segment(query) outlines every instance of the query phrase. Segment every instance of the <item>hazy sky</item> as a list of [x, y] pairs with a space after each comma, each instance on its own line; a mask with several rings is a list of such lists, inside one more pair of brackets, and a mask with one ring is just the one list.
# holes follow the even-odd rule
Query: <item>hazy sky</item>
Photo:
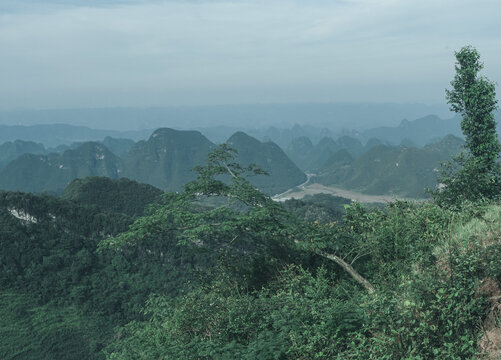
[[183, 1], [139, 0], [112, 1], [94, 0], [0, 0], [0, 108], [47, 108], [289, 102], [409, 102], [444, 103], [444, 92], [454, 73], [454, 51], [469, 43], [478, 49], [485, 64], [485, 73], [490, 79], [501, 83], [501, 0], [304, 0], [298, 1], [250, 0], [187, 0]]

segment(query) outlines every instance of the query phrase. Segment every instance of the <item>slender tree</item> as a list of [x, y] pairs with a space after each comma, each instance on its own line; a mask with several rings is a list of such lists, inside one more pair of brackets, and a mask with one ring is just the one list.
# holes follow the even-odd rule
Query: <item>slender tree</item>
[[439, 180], [443, 185], [441, 190], [434, 193], [436, 199], [440, 203], [447, 205], [459, 205], [463, 200], [474, 201], [499, 197], [501, 186], [501, 171], [497, 161], [501, 147], [496, 131], [496, 125], [493, 112], [497, 109], [497, 103], [494, 83], [478, 73], [483, 69], [478, 51], [469, 45], [456, 52], [456, 73], [452, 82], [452, 89], [446, 91], [446, 98], [451, 110], [461, 115], [461, 128], [466, 140], [466, 151], [456, 157], [443, 168]]

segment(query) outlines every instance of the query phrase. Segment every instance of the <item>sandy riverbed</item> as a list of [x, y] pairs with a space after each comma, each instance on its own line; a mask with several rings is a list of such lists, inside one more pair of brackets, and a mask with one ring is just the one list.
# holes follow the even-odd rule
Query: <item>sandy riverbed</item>
[[300, 199], [307, 195], [312, 195], [322, 193], [324, 193], [342, 197], [357, 201], [363, 203], [385, 203], [397, 200], [420, 200], [418, 199], [405, 199], [401, 197], [386, 195], [373, 195], [363, 194], [358, 192], [347, 190], [332, 186], [326, 186], [316, 183], [300, 186], [292, 189], [284, 193], [275, 196], [273, 199], [277, 201], [284, 201], [290, 199]]

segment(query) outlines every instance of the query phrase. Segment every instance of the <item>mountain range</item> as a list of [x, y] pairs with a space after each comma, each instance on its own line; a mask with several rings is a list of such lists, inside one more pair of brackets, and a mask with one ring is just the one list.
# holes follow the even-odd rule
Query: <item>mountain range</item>
[[45, 147], [42, 144], [29, 141], [17, 140], [13, 142], [8, 141], [0, 145], [0, 171], [10, 162], [15, 159], [24, 154], [29, 153], [40, 154], [44, 154], [46, 151]]
[[[46, 191], [59, 194], [75, 179], [90, 176], [102, 176], [115, 179], [124, 177], [155, 186], [165, 191], [180, 191], [185, 183], [195, 179], [196, 175], [193, 168], [206, 162], [207, 154], [217, 146], [197, 131], [183, 131], [165, 128], [161, 128], [152, 133], [149, 139], [135, 143], [121, 158], [109, 150], [103, 143], [87, 142], [61, 153], [39, 154], [24, 154], [7, 164], [0, 174], [0, 189], [32, 192], [42, 192]], [[271, 194], [282, 192], [305, 181], [306, 176], [285, 154], [277, 145], [269, 142], [261, 142], [241, 132], [237, 132], [227, 140], [238, 152], [237, 160], [245, 165], [255, 163], [268, 172], [269, 176], [253, 177], [249, 180], [257, 187]], [[125, 151], [131, 142], [115, 141], [115, 145]], [[113, 143], [109, 138], [107, 143]]]
[[0, 188], [6, 190], [16, 190], [28, 192], [46, 192], [60, 193], [65, 189], [72, 180], [89, 176], [104, 176], [112, 178], [118, 178], [120, 169], [122, 165], [121, 159], [108, 150], [104, 145], [94, 142], [87, 142], [75, 149], [67, 150], [62, 153], [51, 153], [47, 155], [29, 154], [24, 154], [11, 162], [0, 172]]
[[0, 125], [0, 142], [4, 142], [18, 140], [31, 141], [41, 143], [47, 147], [56, 147], [62, 144], [70, 144], [74, 142], [97, 141], [109, 136], [115, 138], [127, 138], [135, 140], [145, 139], [152, 130], [126, 131], [104, 130], [94, 129], [84, 126], [77, 126], [65, 124], [44, 124], [40, 125], [23, 126], [19, 125]]
[[448, 135], [439, 141], [420, 148], [400, 146], [377, 145], [357, 158], [351, 157], [349, 153], [342, 150], [333, 155], [318, 172], [314, 180], [325, 185], [333, 185], [370, 194], [392, 194], [396, 196], [401, 196], [415, 198], [424, 198], [426, 188], [432, 189], [437, 185], [436, 178], [441, 163], [450, 159], [451, 155], [459, 152], [464, 141], [452, 135]]
[[411, 121], [403, 119], [397, 127], [378, 127], [362, 131], [359, 135], [360, 141], [365, 141], [371, 138], [376, 138], [394, 145], [398, 145], [404, 141], [409, 141], [418, 146], [423, 146], [434, 139], [443, 137], [446, 135], [451, 134], [457, 137], [463, 137], [460, 126], [460, 118], [456, 117], [449, 119], [442, 119], [435, 115], [431, 115]]

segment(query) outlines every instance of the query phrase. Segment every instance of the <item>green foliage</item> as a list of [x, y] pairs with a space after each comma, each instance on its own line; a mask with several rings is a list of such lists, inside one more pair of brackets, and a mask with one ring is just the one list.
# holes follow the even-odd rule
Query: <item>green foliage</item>
[[452, 89], [446, 91], [446, 97], [451, 109], [462, 116], [461, 127], [466, 140], [466, 152], [455, 158], [444, 168], [439, 179], [442, 188], [434, 192], [434, 197], [437, 202], [445, 206], [460, 206], [463, 201], [474, 201], [489, 200], [497, 198], [501, 192], [501, 168], [497, 161], [501, 147], [496, 131], [496, 125], [493, 112], [497, 109], [497, 103], [495, 91], [495, 84], [479, 74], [483, 67], [478, 51], [469, 45], [456, 52], [455, 77], [451, 83]]
[[211, 284], [198, 289], [173, 302], [157, 297], [150, 300], [146, 310], [151, 316], [150, 321], [133, 323], [120, 330], [121, 337], [107, 349], [111, 359], [146, 358], [178, 359], [183, 358], [212, 359], [300, 359], [333, 358], [340, 350], [344, 350], [350, 339], [363, 322], [363, 314], [340, 296], [324, 269], [320, 269], [315, 277], [301, 268], [291, 267], [282, 269], [279, 278], [268, 287], [252, 293], [247, 292], [222, 274]]
[[307, 195], [301, 199], [290, 199], [283, 202], [283, 207], [288, 211], [298, 217], [311, 222], [319, 221], [317, 222], [328, 223], [335, 220], [339, 222], [342, 218], [344, 213], [344, 206], [350, 204], [351, 200], [345, 198], [329, 195], [331, 194], [316, 194], [312, 195]]
[[[501, 213], [499, 206], [472, 203], [456, 212], [431, 203], [394, 202], [383, 208], [369, 209], [357, 203], [346, 204], [344, 217], [311, 222], [299, 218], [252, 186], [244, 177], [264, 172], [252, 165], [242, 166], [234, 161], [235, 152], [224, 144], [210, 154], [206, 165], [196, 168], [197, 179], [186, 185], [184, 193], [167, 193], [149, 207], [145, 215], [134, 220], [126, 215], [108, 212], [106, 206], [84, 206], [72, 201], [31, 194], [0, 192], [0, 310], [1, 332], [0, 350], [11, 356], [65, 358], [160, 359], [465, 359], [480, 357], [478, 343], [481, 326], [489, 308], [480, 287], [488, 281], [499, 288], [501, 277], [500, 255]], [[318, 197], [315, 206], [330, 209], [332, 198]], [[372, 284], [370, 288], [359, 281], [353, 271]]]
[[104, 359], [101, 350], [105, 341], [112, 333], [110, 328], [104, 328], [96, 318], [82, 315], [75, 306], [68, 306], [38, 305], [31, 296], [9, 291], [0, 291], [0, 357], [5, 360], [16, 359]]
[[[185, 246], [198, 253], [215, 253], [222, 252], [234, 259], [236, 273], [245, 272], [250, 287], [260, 286], [265, 282], [276, 262], [293, 256], [292, 242], [286, 229], [287, 213], [267, 196], [256, 189], [242, 177], [245, 173], [259, 174], [264, 172], [253, 165], [243, 167], [233, 161], [234, 151], [223, 145], [208, 155], [208, 165], [196, 167], [197, 179], [185, 185], [185, 193], [167, 193], [162, 202], [150, 208], [150, 212], [147, 216], [137, 219], [127, 232], [103, 241], [101, 245], [103, 249], [116, 249], [125, 246], [143, 246], [144, 241], [153, 242], [166, 236], [175, 239], [178, 244]], [[212, 197], [218, 200], [211, 206], [207, 200]]]
[[433, 268], [401, 281], [396, 291], [381, 294], [363, 305], [367, 313], [371, 315], [368, 325], [352, 343], [352, 349], [343, 354], [344, 359], [471, 359], [478, 355], [477, 343], [479, 326], [486, 310], [486, 300], [476, 294], [478, 284], [474, 281], [476, 277], [476, 260], [472, 257], [462, 256], [454, 259], [453, 276]]
[[[102, 329], [110, 334], [114, 326], [142, 317], [141, 310], [151, 293], [167, 294], [173, 296], [195, 284], [201, 270], [214, 268], [217, 253], [195, 255], [189, 248], [177, 246], [177, 238], [165, 236], [160, 239], [143, 241], [140, 246], [131, 247], [125, 246], [118, 251], [112, 250], [96, 251], [101, 240], [125, 231], [132, 220], [123, 215], [100, 212], [96, 207], [87, 207], [48, 196], [39, 197], [31, 194], [0, 192], [0, 289], [26, 295], [36, 307], [35, 313], [42, 311], [39, 306], [47, 306], [55, 311], [61, 309], [61, 322], [71, 322], [71, 311], [81, 313], [83, 317], [98, 317]], [[61, 349], [72, 345], [69, 339], [61, 336]], [[13, 351], [19, 351], [23, 346], [9, 339]], [[56, 353], [56, 347], [47, 343], [46, 354]], [[13, 326], [24, 326], [18, 319], [14, 321]], [[110, 338], [103, 338], [101, 342], [108, 342]], [[69, 358], [85, 358], [83, 355]], [[16, 218], [13, 213], [26, 219]]]
[[69, 184], [60, 197], [63, 199], [72, 200], [82, 204], [95, 205], [104, 211], [124, 214], [135, 217], [143, 215], [146, 206], [158, 200], [163, 191], [150, 185], [138, 183], [125, 178], [119, 179], [112, 179], [104, 177], [88, 177], [83, 179], [76, 179]]

